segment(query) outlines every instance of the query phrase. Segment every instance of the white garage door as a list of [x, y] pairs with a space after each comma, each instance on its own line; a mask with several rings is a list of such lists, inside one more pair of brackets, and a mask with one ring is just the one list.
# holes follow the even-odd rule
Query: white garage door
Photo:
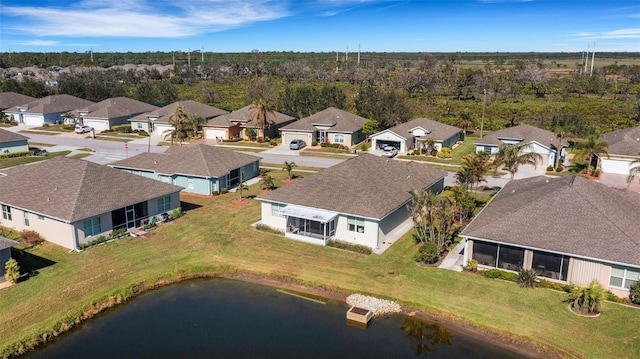
[[23, 119], [25, 124], [29, 125], [33, 125], [42, 126], [44, 122], [42, 116], [34, 115], [24, 115]]
[[630, 168], [630, 161], [603, 158], [601, 161], [601, 168], [603, 173], [619, 174], [628, 175]]
[[154, 132], [156, 135], [165, 136], [170, 136], [170, 132], [174, 130], [173, 126], [165, 124], [156, 124], [152, 127], [154, 128]]
[[88, 126], [92, 128], [97, 132], [103, 131], [108, 129], [107, 121], [101, 120], [88, 120], [86, 119], [83, 121], [84, 125]]
[[297, 139], [305, 141], [306, 145], [311, 145], [312, 140], [311, 139], [311, 135], [307, 133], [288, 132], [284, 132], [283, 135], [283, 143], [287, 144], [288, 145], [290, 144], [292, 140]]
[[205, 131], [205, 139], [215, 140], [216, 139], [226, 139], [226, 131], [225, 129], [211, 128], [206, 128]]

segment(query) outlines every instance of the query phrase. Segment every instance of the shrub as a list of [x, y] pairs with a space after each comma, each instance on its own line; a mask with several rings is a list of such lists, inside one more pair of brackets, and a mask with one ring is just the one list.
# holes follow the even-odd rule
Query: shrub
[[549, 281], [545, 279], [540, 279], [538, 282], [537, 286], [541, 288], [547, 288], [556, 290], [560, 291], [569, 292], [571, 288], [571, 286], [569, 285], [555, 282]]
[[130, 133], [132, 132], [132, 129], [130, 124], [122, 124], [124, 125], [120, 125], [112, 126], [112, 130], [115, 132]]
[[421, 262], [427, 264], [432, 264], [436, 262], [438, 258], [438, 249], [436, 243], [424, 243], [419, 246], [418, 253], [416, 259], [417, 262]]
[[269, 145], [276, 147], [274, 146], [278, 146], [279, 142], [277, 141], [279, 140], [273, 139], [269, 142], [271, 144]]
[[134, 132], [138, 134], [139, 136], [148, 137], [149, 135], [149, 133], [144, 130], [135, 130]]
[[327, 246], [346, 250], [362, 254], [369, 255], [373, 252], [369, 247], [362, 245], [336, 240], [330, 240], [327, 242]]
[[537, 272], [532, 269], [527, 269], [521, 268], [518, 272], [516, 282], [523, 288], [535, 288], [537, 283], [536, 282]]
[[559, 173], [559, 172], [563, 172], [563, 167], [562, 165], [558, 165], [555, 170], [555, 171]]
[[126, 235], [126, 228], [122, 227], [123, 228], [114, 229], [109, 236], [110, 239], [114, 239], [122, 237]]
[[630, 290], [629, 298], [633, 304], [640, 304], [640, 281], [636, 281], [631, 285]]
[[516, 282], [517, 281], [517, 277], [518, 275], [516, 273], [508, 272], [502, 270], [496, 269], [489, 269], [491, 270], [481, 271], [482, 275], [488, 278], [496, 279], [500, 279], [508, 281]]
[[24, 244], [28, 246], [34, 246], [40, 244], [44, 242], [44, 240], [40, 235], [38, 232], [31, 230], [22, 230], [24, 231], [20, 232], [19, 241]]
[[478, 268], [478, 261], [474, 259], [468, 259], [467, 261], [467, 265], [463, 267], [463, 270], [473, 272], [477, 272]]
[[546, 169], [547, 172], [551, 172], [555, 170], [554, 169], [552, 165], [549, 165]]
[[171, 219], [175, 220], [183, 216], [184, 216], [184, 212], [181, 207], [176, 208], [172, 213], [171, 211]]
[[447, 159], [452, 158], [451, 151], [451, 149], [447, 147], [443, 147], [441, 151], [437, 153], [437, 157]]
[[588, 287], [579, 287], [573, 286], [568, 294], [567, 300], [571, 305], [571, 309], [580, 314], [587, 315], [601, 313], [601, 301], [605, 294], [605, 290], [595, 278], [589, 285]]
[[62, 129], [67, 130], [73, 130], [75, 129], [75, 125], [69, 124], [63, 124], [62, 127]]
[[0, 159], [5, 159], [19, 157], [30, 156], [34, 154], [34, 152], [32, 151], [21, 151], [23, 152], [18, 152], [6, 153], [0, 154]]
[[242, 141], [242, 138], [238, 138], [240, 137], [236, 138], [225, 139], [221, 142], [227, 142], [232, 143]]
[[228, 188], [224, 187], [226, 188], [222, 188], [220, 192], [221, 194], [225, 194], [229, 192]]
[[12, 258], [10, 258], [5, 264], [5, 276], [6, 280], [10, 282], [15, 284], [18, 280], [20, 275], [20, 269], [18, 264], [16, 260]]
[[81, 249], [85, 249], [99, 244], [107, 242], [108, 238], [103, 235], [100, 236], [93, 240], [82, 244], [80, 246]]
[[311, 146], [312, 145], [313, 146], [317, 146], [318, 144], [317, 140], [312, 140]]
[[420, 150], [416, 149], [414, 149], [412, 153], [414, 155], [418, 155], [420, 154]]

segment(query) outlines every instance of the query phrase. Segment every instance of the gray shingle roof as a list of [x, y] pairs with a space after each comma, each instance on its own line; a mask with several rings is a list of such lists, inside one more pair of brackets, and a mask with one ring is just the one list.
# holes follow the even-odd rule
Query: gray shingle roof
[[[205, 126], [220, 127], [230, 127], [236, 125], [233, 123], [242, 123], [240, 127], [255, 127], [256, 125], [255, 115], [252, 110], [252, 105], [248, 105], [240, 109], [214, 118], [208, 121]], [[295, 118], [276, 111], [274, 116], [270, 116], [269, 119], [272, 125], [278, 125], [287, 123], [295, 120]]]
[[331, 132], [353, 133], [362, 129], [367, 119], [333, 107], [329, 107], [329, 108], [307, 117], [301, 119], [285, 126], [281, 128], [281, 131], [299, 131], [312, 132], [318, 130], [314, 125], [332, 126], [326, 131]]
[[267, 194], [261, 195], [259, 199], [271, 201], [304, 206], [371, 218], [381, 219], [412, 199], [409, 190], [427, 188], [445, 176], [445, 172], [420, 163], [391, 160], [369, 154], [364, 154], [350, 159]]
[[83, 160], [60, 156], [49, 160], [27, 165], [22, 165], [4, 170], [5, 176], [0, 175], [0, 202], [12, 206], [71, 222], [90, 217], [129, 205], [178, 192], [183, 189], [181, 187], [146, 178]]
[[256, 156], [202, 144], [188, 146], [172, 147], [164, 154], [154, 153], [142, 153], [133, 157], [113, 163], [110, 166], [117, 168], [137, 169], [151, 171], [164, 174], [180, 174], [207, 177], [213, 177], [217, 178], [225, 175], [230, 171], [260, 160], [261, 158]]
[[640, 157], [640, 126], [619, 130], [607, 133], [602, 136], [604, 141], [608, 143], [608, 153], [611, 155], [618, 155], [636, 157]]
[[4, 237], [0, 236], [0, 250], [2, 250], [13, 247], [19, 244], [18, 242], [14, 241]]
[[32, 97], [13, 92], [4, 92], [0, 94], [0, 109], [6, 109], [22, 104], [24, 104], [35, 101], [37, 99]]
[[[499, 139], [506, 139], [519, 140], [523, 143], [527, 144], [535, 141], [547, 147], [555, 149], [558, 142], [558, 140], [554, 133], [531, 125], [522, 124], [517, 126], [507, 128], [489, 134], [475, 141], [476, 144], [498, 146], [504, 143]], [[567, 146], [568, 144], [566, 140], [563, 140], [563, 145]]]
[[177, 107], [179, 106], [187, 113], [201, 116], [206, 119], [210, 119], [228, 113], [227, 111], [191, 100], [185, 100], [181, 101], [178, 101], [158, 109], [138, 115], [131, 119], [131, 121], [147, 121], [147, 117], [156, 118], [153, 123], [168, 123], [170, 118], [175, 112]]
[[114, 98], [110, 98], [83, 108], [78, 109], [72, 112], [77, 115], [81, 113], [86, 113], [81, 116], [85, 118], [106, 119], [112, 119], [132, 116], [152, 111], [158, 109], [158, 107], [150, 104], [125, 97], [118, 97]]
[[572, 176], [553, 178], [539, 176], [530, 178], [510, 181], [463, 231], [462, 235], [588, 257], [640, 266], [640, 194], [624, 190], [618, 190], [578, 176]]
[[[437, 141], [442, 142], [463, 131], [459, 128], [445, 124], [426, 118], [419, 118], [408, 122], [397, 125], [384, 131], [390, 131], [403, 138], [408, 142], [413, 142], [415, 137], [408, 131], [418, 127], [431, 132], [423, 138], [433, 138]], [[375, 133], [372, 137], [377, 135]]]
[[20, 108], [26, 108], [25, 113], [40, 114], [47, 114], [62, 113], [89, 106], [95, 103], [93, 102], [70, 95], [63, 94], [59, 95], [52, 95], [30, 102], [17, 105], [5, 110], [8, 112], [16, 113], [20, 112]]
[[12, 132], [12, 131], [5, 130], [0, 128], [0, 143], [18, 141], [24, 140], [28, 140], [29, 138], [20, 134]]

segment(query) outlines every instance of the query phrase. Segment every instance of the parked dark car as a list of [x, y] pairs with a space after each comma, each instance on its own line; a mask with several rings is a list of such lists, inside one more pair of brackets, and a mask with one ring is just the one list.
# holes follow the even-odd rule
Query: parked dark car
[[306, 146], [306, 142], [302, 140], [296, 139], [295, 139], [291, 141], [289, 147], [292, 150], [299, 150], [305, 147]]
[[30, 148], [30, 150], [33, 154], [34, 155], [46, 156], [48, 153], [49, 152], [45, 149], [35, 148]]

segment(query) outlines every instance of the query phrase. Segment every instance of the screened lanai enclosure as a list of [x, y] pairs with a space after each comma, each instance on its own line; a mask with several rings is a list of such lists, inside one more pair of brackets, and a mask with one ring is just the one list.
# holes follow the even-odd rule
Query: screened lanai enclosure
[[327, 241], [335, 235], [337, 213], [289, 205], [279, 211], [286, 219], [286, 231], [285, 236], [313, 243], [325, 245]]

